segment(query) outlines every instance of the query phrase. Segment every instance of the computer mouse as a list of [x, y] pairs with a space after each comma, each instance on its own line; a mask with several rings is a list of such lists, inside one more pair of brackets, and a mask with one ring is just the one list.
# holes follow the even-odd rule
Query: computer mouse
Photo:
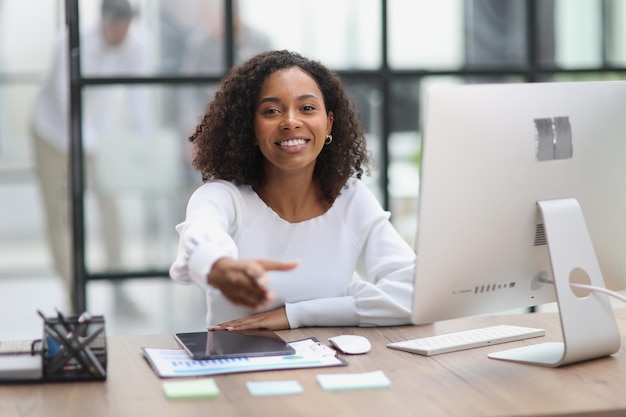
[[332, 346], [333, 346], [342, 352], [346, 354], [361, 354], [369, 352], [371, 348], [371, 344], [368, 339], [362, 336], [354, 335], [338, 335], [340, 336], [335, 336], [328, 339]]

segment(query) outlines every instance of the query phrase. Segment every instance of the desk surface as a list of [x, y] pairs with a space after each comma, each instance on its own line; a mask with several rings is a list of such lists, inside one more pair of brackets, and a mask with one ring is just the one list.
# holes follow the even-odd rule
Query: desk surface
[[[0, 385], [0, 416], [74, 417], [123, 416], [182, 416], [329, 416], [352, 417], [381, 416], [491, 416], [536, 415], [616, 416], [626, 414], [626, 345], [612, 356], [555, 369], [493, 360], [486, 357], [488, 352], [547, 341], [559, 341], [561, 336], [558, 317], [554, 312], [454, 320], [426, 326], [410, 326], [383, 328], [309, 328], [277, 332], [287, 341], [315, 336], [321, 341], [341, 333], [361, 334], [369, 338], [373, 346], [372, 351], [364, 356], [344, 356], [350, 364], [346, 367], [288, 370], [214, 376], [221, 392], [218, 398], [197, 400], [168, 400], [163, 393], [160, 380], [141, 356], [141, 347], [178, 348], [171, 335], [108, 337], [108, 379], [104, 382], [26, 384]], [[388, 342], [492, 325], [502, 323], [546, 328], [546, 337], [428, 357], [412, 354], [386, 348]], [[386, 389], [338, 392], [325, 392], [316, 381], [317, 374], [370, 372], [382, 369], [391, 381], [391, 387]], [[305, 390], [302, 394], [253, 398], [246, 388], [246, 381], [275, 381], [296, 379]], [[615, 309], [622, 334], [626, 329], [626, 309]]]

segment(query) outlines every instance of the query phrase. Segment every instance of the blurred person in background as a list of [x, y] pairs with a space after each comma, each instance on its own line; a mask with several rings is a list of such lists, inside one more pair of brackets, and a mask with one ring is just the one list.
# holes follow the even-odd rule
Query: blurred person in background
[[[55, 46], [52, 64], [44, 75], [31, 111], [30, 126], [32, 134], [36, 173], [39, 183], [46, 216], [47, 236], [56, 271], [64, 281], [68, 297], [73, 297], [74, 286], [71, 258], [69, 187], [68, 183], [69, 107], [68, 31], [63, 31], [59, 36]], [[154, 59], [149, 38], [139, 30], [131, 26], [135, 13], [128, 0], [103, 0], [100, 8], [101, 18], [98, 25], [80, 34], [81, 72], [86, 77], [133, 76], [147, 75], [152, 72]], [[100, 192], [98, 172], [94, 167], [98, 162], [96, 158], [99, 144], [114, 133], [119, 124], [116, 116], [119, 90], [108, 86], [87, 87], [83, 91], [83, 120], [82, 131], [84, 158], [88, 184], [92, 185], [96, 195], [103, 233], [107, 268], [114, 270], [121, 267], [122, 257], [120, 222], [118, 210], [115, 201]], [[128, 112], [124, 117], [139, 134], [147, 134], [152, 127], [149, 96], [144, 87], [128, 87], [124, 91]], [[116, 284], [116, 308], [134, 308]]]

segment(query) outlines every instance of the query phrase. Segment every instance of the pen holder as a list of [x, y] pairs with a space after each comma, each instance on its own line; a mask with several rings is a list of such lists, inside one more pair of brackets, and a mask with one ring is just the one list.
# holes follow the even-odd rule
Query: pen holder
[[60, 312], [57, 317], [45, 317], [43, 333], [43, 365], [44, 381], [94, 380], [106, 380], [107, 356], [104, 316], [92, 316], [86, 312], [78, 316], [64, 317]]

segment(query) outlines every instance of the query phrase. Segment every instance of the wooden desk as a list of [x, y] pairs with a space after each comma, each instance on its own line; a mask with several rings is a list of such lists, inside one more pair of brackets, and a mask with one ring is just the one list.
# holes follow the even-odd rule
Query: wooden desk
[[[141, 356], [140, 347], [177, 348], [171, 335], [151, 336], [121, 336], [108, 338], [109, 360], [107, 381], [101, 382], [0, 385], [0, 416], [73, 417], [89, 417], [108, 416], [116, 417], [203, 416], [339, 416], [343, 417], [388, 416], [496, 416], [541, 415], [610, 416], [626, 415], [626, 346], [613, 356], [555, 369], [492, 360], [485, 356], [489, 352], [539, 342], [560, 340], [559, 318], [552, 313], [462, 319], [419, 327], [414, 326], [366, 329], [354, 328], [312, 328], [278, 332], [287, 341], [313, 336], [326, 343], [328, 337], [342, 333], [367, 335], [373, 346], [372, 351], [366, 355], [347, 357], [348, 367], [290, 370], [214, 376], [221, 392], [218, 398], [197, 400], [167, 400], [163, 394], [160, 380]], [[430, 357], [425, 357], [386, 348], [388, 342], [496, 324], [515, 324], [546, 328], [546, 337]], [[341, 392], [324, 392], [316, 381], [316, 374], [369, 372], [382, 369], [393, 384], [389, 389]], [[303, 394], [266, 397], [252, 397], [245, 386], [247, 381], [272, 381], [276, 380], [297, 380], [305, 390]], [[615, 309], [622, 334], [626, 329], [626, 309]]]

